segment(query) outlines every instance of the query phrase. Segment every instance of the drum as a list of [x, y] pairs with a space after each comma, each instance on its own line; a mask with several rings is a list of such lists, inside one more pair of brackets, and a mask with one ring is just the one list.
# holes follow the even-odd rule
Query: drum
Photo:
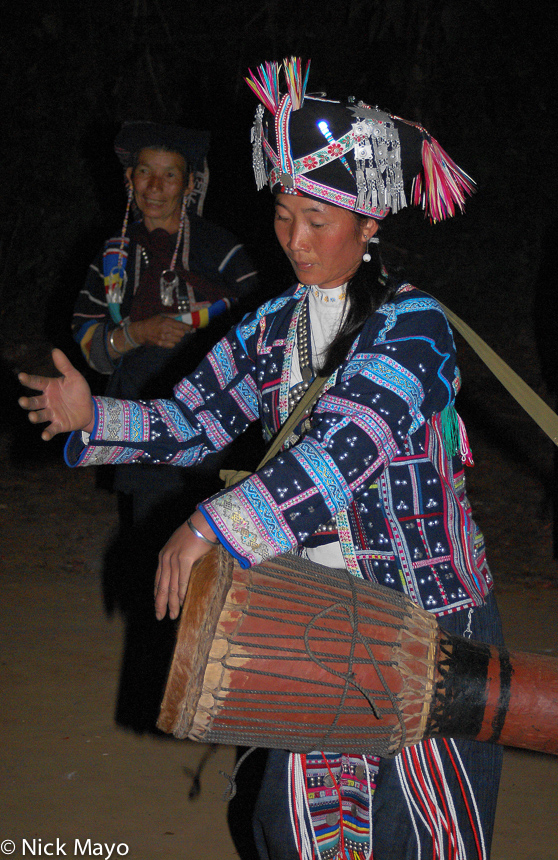
[[432, 615], [414, 605], [405, 595], [358, 579], [346, 571], [327, 568], [288, 554], [245, 570], [221, 547], [208, 553], [193, 569], [158, 723], [163, 731], [202, 742], [279, 748], [299, 752], [321, 750], [389, 756], [430, 736], [463, 737], [558, 753], [558, 659], [507, 651], [445, 633]]

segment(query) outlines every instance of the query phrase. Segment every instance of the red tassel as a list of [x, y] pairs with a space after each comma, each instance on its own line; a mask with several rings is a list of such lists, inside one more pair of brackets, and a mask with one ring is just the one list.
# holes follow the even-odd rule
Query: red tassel
[[457, 208], [463, 213], [466, 197], [475, 192], [475, 183], [449, 156], [435, 139], [425, 134], [423, 138], [422, 149], [423, 170], [413, 179], [412, 198], [413, 204], [422, 207], [430, 221], [434, 223], [455, 215]]

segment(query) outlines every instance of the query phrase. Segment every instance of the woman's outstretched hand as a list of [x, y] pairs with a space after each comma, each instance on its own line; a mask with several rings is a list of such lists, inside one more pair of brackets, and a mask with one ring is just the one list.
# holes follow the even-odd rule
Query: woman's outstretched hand
[[48, 441], [58, 434], [75, 430], [93, 431], [95, 413], [90, 388], [84, 377], [76, 370], [61, 350], [54, 348], [52, 355], [55, 366], [63, 376], [55, 378], [20, 373], [18, 377], [20, 382], [30, 389], [42, 392], [39, 396], [21, 397], [18, 402], [23, 409], [29, 410], [29, 422], [34, 423], [50, 422], [41, 435], [42, 440]]
[[[156, 574], [154, 591], [155, 603], [155, 613], [158, 620], [163, 619], [168, 609], [170, 619], [177, 618], [185, 598], [193, 563], [211, 550], [211, 545], [197, 536], [186, 522], [176, 530], [159, 554], [159, 562]], [[202, 514], [196, 510], [190, 519], [194, 528], [212, 542], [216, 541], [216, 536]]]

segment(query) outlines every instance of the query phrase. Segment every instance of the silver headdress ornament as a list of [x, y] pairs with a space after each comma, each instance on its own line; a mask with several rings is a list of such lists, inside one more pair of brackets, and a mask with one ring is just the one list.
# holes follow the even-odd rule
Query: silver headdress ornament
[[265, 163], [262, 144], [263, 138], [263, 119], [265, 111], [263, 105], [259, 104], [256, 109], [254, 124], [251, 131], [252, 153], [252, 162], [258, 192], [266, 185], [268, 179], [265, 167]]
[[382, 220], [389, 212], [396, 213], [410, 203], [422, 207], [431, 221], [442, 220], [455, 214], [457, 208], [463, 211], [466, 196], [474, 192], [475, 185], [472, 179], [458, 167], [433, 138], [419, 125], [353, 99], [343, 102], [306, 94], [310, 63], [302, 70], [301, 60], [294, 57], [282, 63], [287, 92], [282, 94], [279, 87], [280, 63], [267, 61], [245, 79], [261, 102], [257, 109], [251, 137], [254, 173], [259, 191], [267, 182], [272, 190], [308, 196]]
[[356, 166], [357, 200], [355, 206], [355, 211], [383, 209], [390, 210], [394, 214], [408, 205], [404, 190], [401, 162], [401, 146], [397, 128], [391, 116], [377, 109], [371, 109], [361, 103], [356, 107], [349, 108], [358, 121], [352, 124], [352, 132], [355, 142], [353, 150]]

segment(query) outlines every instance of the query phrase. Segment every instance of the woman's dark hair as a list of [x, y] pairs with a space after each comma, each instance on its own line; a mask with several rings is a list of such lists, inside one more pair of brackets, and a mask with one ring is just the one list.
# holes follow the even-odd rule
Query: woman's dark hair
[[[383, 267], [378, 244], [370, 243], [367, 250], [372, 259], [368, 262], [363, 262], [348, 282], [345, 301], [348, 305], [348, 311], [336, 336], [328, 348], [324, 362], [319, 372], [323, 376], [329, 376], [345, 359], [353, 342], [362, 330], [367, 319], [394, 296], [401, 279], [390, 276]], [[363, 222], [367, 220], [366, 216], [354, 213], [357, 230], [361, 228]]]

